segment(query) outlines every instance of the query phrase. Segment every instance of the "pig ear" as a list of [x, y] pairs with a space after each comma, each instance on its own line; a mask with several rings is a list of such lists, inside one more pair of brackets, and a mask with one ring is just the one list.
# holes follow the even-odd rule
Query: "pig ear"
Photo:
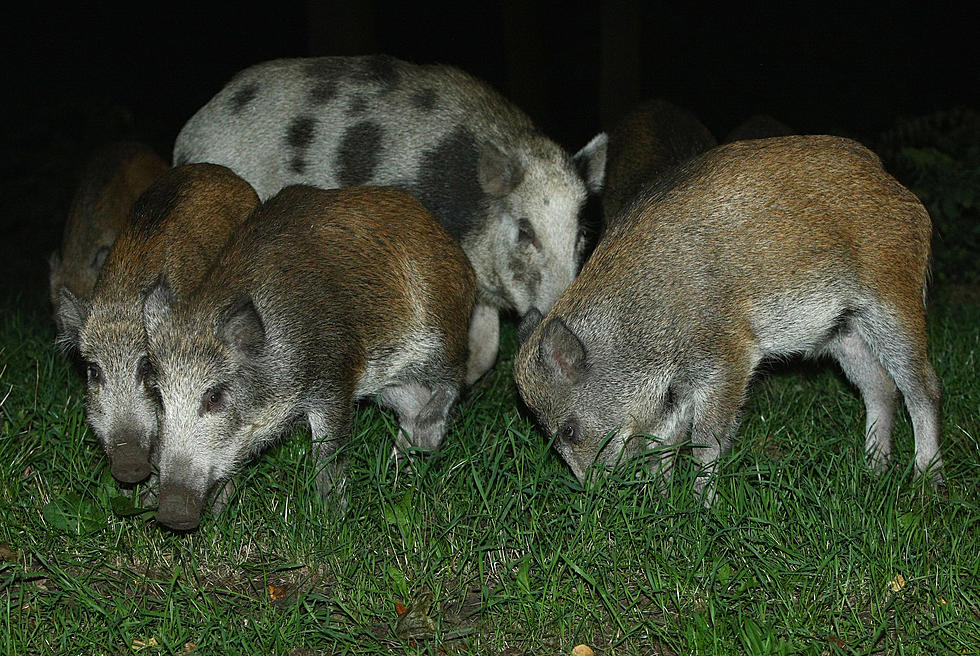
[[540, 311], [536, 308], [532, 307], [522, 318], [518, 327], [518, 334], [519, 344], [522, 345], [527, 341], [533, 331], [540, 323], [543, 317]]
[[59, 307], [55, 318], [58, 329], [57, 343], [68, 350], [78, 349], [81, 329], [90, 312], [90, 306], [88, 302], [75, 296], [65, 285], [59, 289]]
[[560, 318], [553, 318], [546, 323], [542, 330], [539, 349], [539, 355], [545, 366], [558, 378], [573, 384], [579, 383], [587, 370], [586, 354], [584, 346], [580, 340]]
[[501, 197], [511, 192], [520, 183], [524, 176], [524, 168], [520, 161], [513, 157], [508, 155], [492, 144], [486, 144], [482, 146], [477, 170], [478, 180], [482, 190], [490, 196]]
[[246, 356], [253, 356], [261, 352], [265, 344], [266, 338], [263, 322], [251, 298], [246, 295], [242, 295], [225, 312], [223, 321], [218, 330], [218, 335], [221, 340], [240, 353]]
[[597, 135], [585, 146], [573, 156], [573, 160], [589, 191], [595, 194], [600, 193], [604, 185], [606, 167], [608, 140], [608, 136], [604, 131]]
[[144, 295], [143, 312], [144, 327], [148, 335], [155, 332], [172, 311], [176, 303], [176, 296], [166, 276], [161, 274], [155, 283]]

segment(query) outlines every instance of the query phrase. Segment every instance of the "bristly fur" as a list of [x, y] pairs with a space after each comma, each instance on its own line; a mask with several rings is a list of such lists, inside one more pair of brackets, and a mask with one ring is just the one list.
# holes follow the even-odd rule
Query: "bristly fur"
[[302, 185], [288, 187], [264, 203], [232, 236], [211, 271], [192, 294], [167, 306], [165, 290], [153, 289], [146, 297], [147, 332], [162, 401], [161, 432], [158, 444], [161, 500], [158, 521], [182, 531], [197, 527], [207, 494], [302, 418], [309, 424], [317, 460], [319, 493], [342, 513], [347, 504], [345, 460], [341, 449], [350, 437], [355, 400], [369, 397], [398, 412], [401, 429], [396, 438], [396, 458], [404, 458], [412, 448], [434, 450], [441, 444], [449, 416], [462, 390], [467, 367], [468, 326], [475, 302], [476, 280], [464, 252], [412, 195], [394, 188], [367, 187], [327, 190]]
[[[624, 208], [575, 281], [525, 341], [514, 364], [520, 393], [548, 433], [557, 432], [556, 447], [581, 480], [595, 462], [601, 469], [620, 460], [631, 435], [656, 435], [663, 445], [677, 444], [689, 435], [694, 454], [705, 470], [696, 487], [707, 504], [713, 496], [712, 475], [718, 457], [728, 449], [754, 372], [763, 360], [807, 356], [831, 356], [860, 391], [866, 405], [865, 448], [875, 468], [881, 470], [889, 458], [895, 399], [900, 389], [912, 418], [916, 443], [916, 470], [941, 478], [939, 381], [928, 359], [922, 298], [930, 255], [931, 220], [919, 200], [885, 172], [876, 155], [854, 141], [827, 136], [791, 136], [737, 142], [715, 148], [651, 182]], [[665, 397], [669, 389], [675, 401], [670, 406], [654, 401]], [[610, 430], [617, 432], [607, 448], [601, 446]]]
[[530, 118], [485, 82], [447, 65], [417, 65], [386, 56], [281, 59], [260, 63], [240, 72], [184, 125], [175, 141], [174, 162], [208, 161], [228, 165], [250, 182], [264, 201], [287, 185], [305, 184], [327, 189], [363, 185], [394, 185], [411, 192], [464, 249], [477, 275], [480, 310], [474, 315], [473, 336], [480, 349], [472, 354], [467, 380], [474, 381], [494, 364], [498, 348], [500, 311], [547, 311], [576, 275], [582, 250], [578, 218], [587, 194], [568, 153], [534, 126]]
[[232, 230], [259, 202], [253, 189], [224, 166], [200, 164], [171, 169], [156, 179], [138, 199], [138, 218], [130, 222], [115, 241], [93, 289], [90, 301], [77, 299], [66, 287], [60, 290], [61, 302], [57, 318], [60, 327], [58, 344], [68, 344], [86, 363], [91, 374], [87, 383], [87, 419], [106, 450], [114, 476], [131, 484], [150, 474], [150, 452], [157, 433], [158, 401], [153, 391], [142, 312], [143, 291], [159, 279], [169, 279], [177, 295], [195, 286]]

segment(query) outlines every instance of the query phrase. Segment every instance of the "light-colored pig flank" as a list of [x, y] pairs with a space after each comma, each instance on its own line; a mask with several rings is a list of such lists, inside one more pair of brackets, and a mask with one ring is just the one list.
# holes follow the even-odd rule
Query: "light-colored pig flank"
[[227, 165], [252, 184], [264, 200], [291, 183], [333, 188], [361, 185], [392, 185], [411, 191], [464, 250], [475, 268], [480, 296], [472, 331], [481, 349], [473, 354], [467, 379], [476, 379], [493, 364], [497, 350], [500, 308], [523, 313], [533, 307], [545, 312], [574, 277], [578, 266], [578, 213], [585, 199], [585, 188], [565, 150], [537, 130], [528, 117], [487, 84], [455, 68], [443, 65], [414, 65], [385, 55], [273, 60], [242, 71], [188, 121], [175, 141], [174, 163], [206, 161]]
[[59, 340], [78, 352], [88, 369], [87, 419], [107, 451], [114, 476], [125, 482], [137, 482], [149, 475], [149, 454], [157, 429], [157, 404], [151, 389], [153, 371], [148, 356], [142, 318], [143, 295], [161, 274], [169, 276], [179, 294], [196, 285], [231, 232], [259, 202], [251, 187], [225, 167], [208, 164], [196, 164], [169, 170], [146, 189], [134, 205], [132, 220], [113, 244], [89, 300], [78, 298], [64, 287], [60, 291], [59, 325], [63, 327]]
[[[694, 456], [706, 469], [697, 486], [711, 500], [710, 473], [735, 432], [750, 379], [758, 364], [766, 358], [830, 355], [861, 392], [867, 409], [866, 449], [876, 470], [883, 468], [891, 449], [891, 431], [897, 390], [901, 390], [913, 421], [917, 471], [941, 471], [939, 383], [927, 356], [924, 295], [930, 251], [931, 219], [918, 199], [886, 173], [875, 155], [854, 141], [824, 136], [793, 136], [740, 142], [718, 147], [680, 167], [664, 180], [640, 194], [601, 241], [579, 276], [522, 346], [515, 367], [520, 392], [547, 430], [558, 433], [557, 448], [581, 480], [593, 462], [610, 465], [645, 451], [649, 445], [639, 434], [656, 435], [665, 444], [676, 444], [690, 434]], [[608, 433], [615, 432], [612, 446], [601, 448]]]
[[147, 187], [168, 169], [168, 165], [150, 147], [134, 142], [117, 142], [98, 149], [87, 162], [76, 189], [65, 226], [60, 251], [52, 254], [50, 260], [50, 294], [55, 317], [59, 316], [60, 288], [67, 287], [76, 297], [87, 299], [91, 296], [98, 274], [116, 238], [129, 222], [134, 202]]
[[311, 428], [321, 496], [332, 498], [342, 512], [346, 506], [344, 445], [349, 438], [356, 399], [373, 398], [398, 412], [402, 431], [395, 440], [399, 459], [413, 447], [436, 449], [442, 440], [448, 416], [462, 389], [467, 357], [467, 328], [474, 304], [475, 277], [463, 251], [413, 196], [395, 188], [363, 187], [329, 190], [291, 185], [263, 204], [233, 237], [200, 287], [183, 302], [176, 302], [164, 280], [146, 296], [144, 314], [162, 408], [159, 445], [160, 505], [157, 520], [172, 528], [187, 530], [197, 527], [206, 498], [243, 463], [281, 435], [296, 421], [305, 420]]

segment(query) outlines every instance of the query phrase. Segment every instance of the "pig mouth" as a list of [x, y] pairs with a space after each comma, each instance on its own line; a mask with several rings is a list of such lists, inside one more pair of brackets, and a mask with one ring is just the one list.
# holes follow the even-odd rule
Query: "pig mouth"
[[110, 470], [114, 478], [123, 483], [136, 484], [148, 478], [151, 472], [149, 453], [149, 449], [136, 444], [124, 444], [115, 446], [110, 457]]
[[157, 522], [176, 531], [192, 531], [200, 525], [203, 503], [203, 496], [182, 485], [162, 486], [158, 499]]

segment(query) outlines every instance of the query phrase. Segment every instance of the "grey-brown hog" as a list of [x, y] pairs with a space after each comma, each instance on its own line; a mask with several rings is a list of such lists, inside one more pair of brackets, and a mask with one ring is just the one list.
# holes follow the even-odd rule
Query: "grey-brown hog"
[[914, 423], [916, 471], [934, 470], [940, 477], [940, 384], [927, 356], [924, 299], [932, 222], [919, 200], [884, 171], [877, 156], [854, 141], [828, 136], [793, 136], [723, 145], [681, 166], [668, 180], [646, 190], [600, 243], [578, 277], [540, 324], [531, 331], [532, 316], [522, 325], [524, 341], [514, 367], [521, 396], [548, 432], [556, 434], [556, 448], [580, 481], [595, 462], [600, 469], [639, 455], [652, 445], [678, 445], [689, 433], [694, 457], [704, 468], [695, 488], [707, 504], [713, 499], [715, 462], [729, 448], [753, 372], [763, 359], [800, 355], [833, 357], [862, 394], [867, 409], [865, 446], [875, 470], [882, 470], [889, 456], [897, 383]]
[[59, 315], [60, 298], [59, 291], [64, 286], [78, 298], [89, 299], [99, 272], [114, 241], [129, 222], [134, 202], [150, 184], [164, 173], [170, 166], [149, 147], [139, 142], [112, 142], [96, 150], [86, 163], [76, 189], [65, 226], [60, 251], [53, 252], [49, 258], [50, 276], [50, 294], [55, 317]]
[[397, 188], [367, 187], [325, 190], [301, 185], [287, 187], [262, 205], [236, 234], [200, 287], [183, 302], [177, 302], [164, 279], [145, 297], [145, 319], [162, 409], [158, 454], [160, 483], [157, 521], [176, 530], [190, 530], [198, 526], [205, 501], [245, 460], [282, 435], [296, 421], [304, 420], [310, 427], [318, 469], [318, 492], [341, 512], [346, 509], [346, 456], [338, 450], [349, 440], [356, 399], [371, 398], [397, 411], [402, 429], [396, 440], [396, 455], [400, 458], [413, 446], [434, 451], [442, 443], [448, 416], [464, 384], [467, 356], [467, 331], [476, 292], [475, 275], [462, 250], [413, 196]]
[[796, 132], [790, 127], [772, 116], [765, 114], [755, 114], [747, 118], [728, 133], [724, 139], [724, 143], [729, 143], [740, 140], [767, 138], [792, 135]]
[[601, 194], [603, 232], [608, 227], [641, 189], [668, 173], [674, 167], [716, 146], [717, 141], [708, 128], [689, 111], [662, 99], [653, 99], [640, 104], [623, 117], [609, 134], [601, 133], [575, 155], [576, 163], [583, 169], [590, 192]]
[[59, 342], [77, 351], [87, 367], [87, 419], [106, 450], [113, 476], [125, 483], [138, 483], [150, 475], [150, 451], [158, 429], [158, 403], [152, 388], [153, 368], [148, 356], [142, 309], [144, 294], [162, 272], [168, 275], [179, 294], [198, 283], [234, 227], [260, 202], [252, 187], [223, 166], [200, 164], [171, 169], [149, 186], [134, 204], [132, 219], [109, 252], [90, 299], [80, 298], [63, 286], [59, 293]]
[[580, 249], [577, 218], [587, 192], [567, 152], [539, 131], [525, 114], [482, 81], [448, 65], [414, 65], [385, 55], [273, 60], [241, 71], [185, 124], [175, 142], [174, 163], [206, 161], [227, 165], [251, 183], [264, 201], [286, 185], [302, 183], [325, 188], [391, 184], [414, 194], [465, 251], [475, 269], [479, 288], [478, 308], [471, 326], [474, 335], [468, 381], [475, 380], [493, 365], [498, 350], [500, 309], [516, 310], [520, 315], [533, 307], [546, 312], [577, 273]]

